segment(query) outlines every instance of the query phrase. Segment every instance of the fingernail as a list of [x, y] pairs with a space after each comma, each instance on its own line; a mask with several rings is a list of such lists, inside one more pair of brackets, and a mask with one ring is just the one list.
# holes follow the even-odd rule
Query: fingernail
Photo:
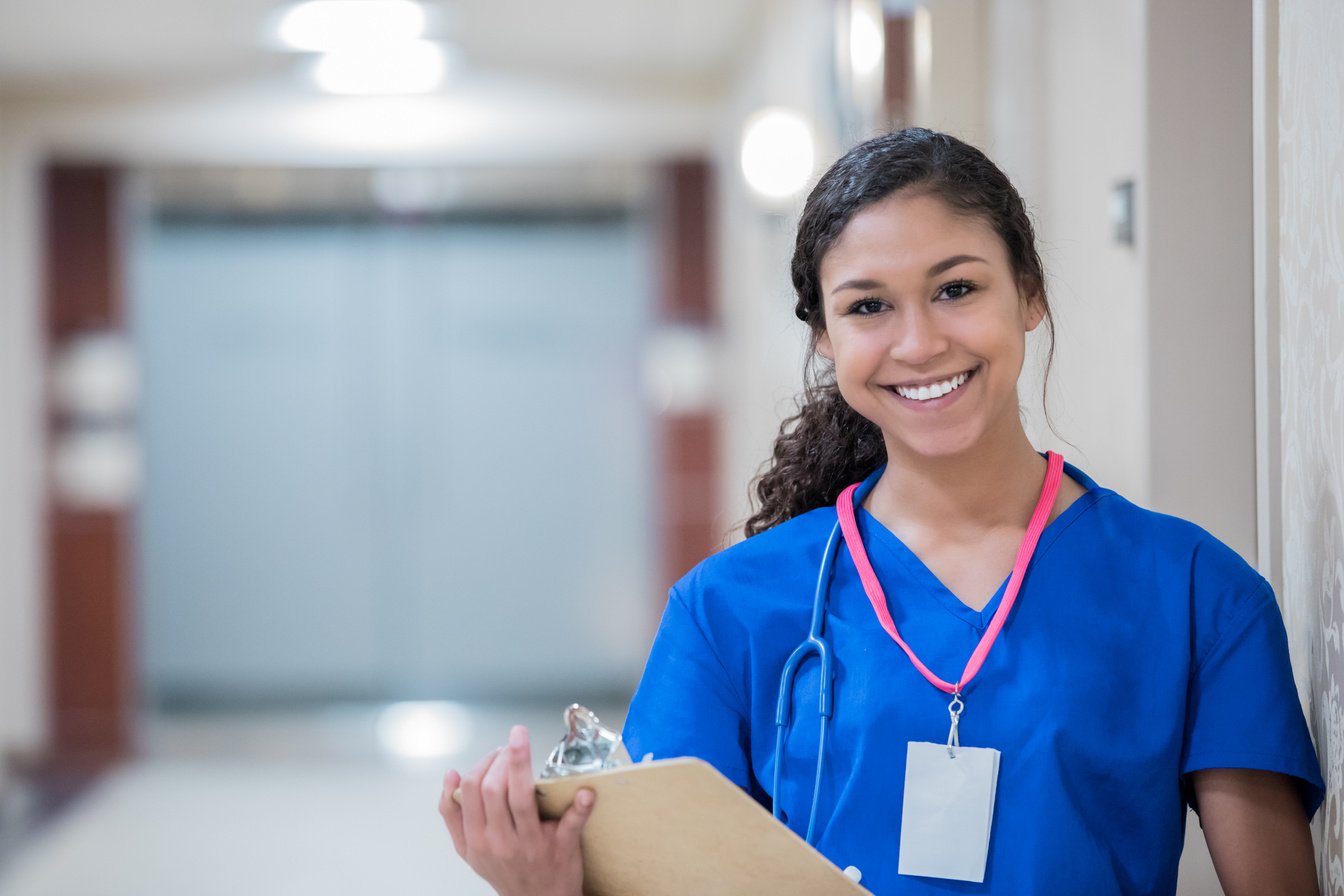
[[575, 801], [579, 808], [586, 810], [592, 806], [594, 799], [593, 793], [589, 790], [583, 789], [576, 794]]
[[509, 745], [514, 749], [522, 749], [528, 744], [528, 733], [526, 728], [521, 725], [514, 725], [510, 732], [509, 739]]

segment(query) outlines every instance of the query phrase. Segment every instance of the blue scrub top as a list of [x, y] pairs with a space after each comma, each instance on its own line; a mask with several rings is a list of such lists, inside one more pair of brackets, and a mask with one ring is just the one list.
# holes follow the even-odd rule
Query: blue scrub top
[[[1002, 753], [986, 877], [982, 884], [903, 876], [897, 872], [907, 742], [947, 740], [949, 697], [926, 682], [879, 624], [845, 548], [837, 559], [825, 628], [836, 659], [835, 704], [822, 781], [816, 847], [838, 866], [856, 865], [874, 894], [993, 893], [1173, 894], [1184, 833], [1189, 772], [1220, 767], [1266, 769], [1298, 778], [1306, 813], [1312, 815], [1324, 796], [1319, 766], [1294, 687], [1282, 618], [1268, 584], [1232, 550], [1192, 523], [1139, 508], [1067, 464], [1066, 473], [1088, 490], [1045, 529], [1010, 618], [966, 695], [959, 736], [964, 746], [994, 747]], [[775, 718], [780, 671], [809, 628], [817, 570], [837, 514], [825, 507], [792, 519], [705, 560], [674, 586], [623, 733], [631, 755], [702, 757], [768, 807], [779, 799], [789, 827], [802, 836], [807, 823], [816, 763], [819, 673], [814, 659], [800, 670], [793, 696], [793, 725], [786, 743], [782, 793], [771, 793], [775, 762]], [[972, 610], [955, 597], [905, 545], [864, 510], [859, 512], [859, 527], [899, 631], [935, 675], [955, 681], [1000, 603], [1007, 579], [983, 611]]]

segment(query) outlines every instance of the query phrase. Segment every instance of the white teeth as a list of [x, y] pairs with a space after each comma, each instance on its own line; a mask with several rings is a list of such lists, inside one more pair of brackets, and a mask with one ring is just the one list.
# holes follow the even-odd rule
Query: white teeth
[[925, 386], [913, 387], [915, 388], [896, 386], [895, 391], [901, 396], [912, 400], [925, 401], [948, 394], [963, 385], [969, 377], [969, 373], [963, 373], [949, 380]]

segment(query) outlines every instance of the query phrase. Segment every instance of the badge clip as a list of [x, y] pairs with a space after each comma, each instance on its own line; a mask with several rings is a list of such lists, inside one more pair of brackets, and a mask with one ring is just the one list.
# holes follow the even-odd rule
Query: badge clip
[[950, 727], [947, 744], [948, 757], [956, 759], [956, 750], [960, 748], [959, 737], [959, 719], [965, 707], [959, 689], [954, 691], [953, 698], [948, 707], [950, 718]]

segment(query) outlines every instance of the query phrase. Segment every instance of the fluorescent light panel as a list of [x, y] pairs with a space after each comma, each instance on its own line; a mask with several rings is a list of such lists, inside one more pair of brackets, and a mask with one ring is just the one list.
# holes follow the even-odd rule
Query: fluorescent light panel
[[402, 44], [421, 38], [425, 32], [426, 20], [424, 10], [416, 3], [405, 0], [311, 0], [291, 7], [280, 17], [278, 35], [285, 45], [295, 50], [309, 52], [330, 52], [367, 49], [378, 46]]
[[426, 93], [434, 90], [442, 83], [446, 69], [445, 53], [439, 45], [423, 40], [415, 40], [396, 44], [327, 53], [318, 59], [313, 70], [313, 77], [318, 86], [328, 93], [346, 95], [400, 95]]

